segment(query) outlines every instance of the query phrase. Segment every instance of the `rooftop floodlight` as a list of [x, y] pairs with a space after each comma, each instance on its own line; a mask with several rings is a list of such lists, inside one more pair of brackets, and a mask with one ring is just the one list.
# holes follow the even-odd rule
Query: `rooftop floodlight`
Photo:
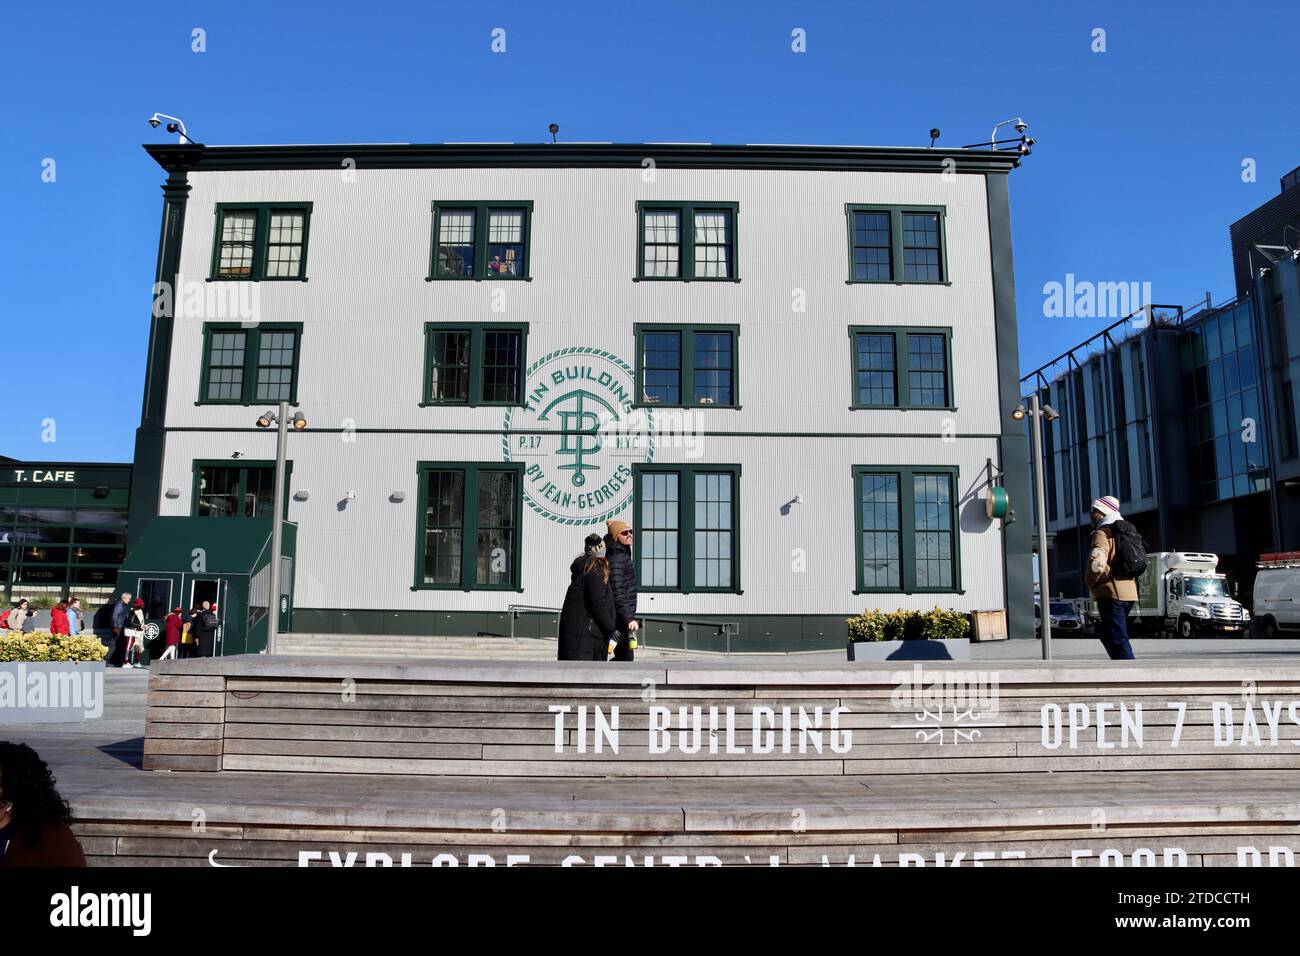
[[548, 125], [548, 130], [552, 136], [552, 141], [553, 143], [557, 142], [557, 135], [559, 131], [559, 125], [553, 122]]
[[930, 137], [930, 147], [932, 148], [937, 140], [940, 136], [940, 132], [939, 128], [931, 128], [929, 133]]

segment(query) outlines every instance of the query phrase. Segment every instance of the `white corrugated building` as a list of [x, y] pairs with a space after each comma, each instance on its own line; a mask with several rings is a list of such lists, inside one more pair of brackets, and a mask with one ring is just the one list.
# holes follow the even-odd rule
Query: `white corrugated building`
[[[288, 518], [298, 524], [292, 629], [304, 632], [503, 634], [509, 605], [559, 607], [584, 536], [615, 516], [635, 525], [642, 613], [738, 622], [733, 648], [814, 646], [843, 639], [843, 617], [867, 607], [1009, 609], [1012, 631], [1033, 633], [1024, 430], [1009, 415], [1020, 397], [1007, 186], [1016, 155], [988, 150], [612, 144], [205, 147], [189, 144], [146, 147], [168, 174], [157, 278], [175, 293], [155, 309], [132, 492], [132, 539], [154, 515], [205, 515], [237, 534], [244, 516], [269, 514], [275, 435], [253, 421], [283, 397], [310, 422], [289, 438]], [[984, 499], [990, 474], [1011, 493], [1012, 521], [987, 517]]]

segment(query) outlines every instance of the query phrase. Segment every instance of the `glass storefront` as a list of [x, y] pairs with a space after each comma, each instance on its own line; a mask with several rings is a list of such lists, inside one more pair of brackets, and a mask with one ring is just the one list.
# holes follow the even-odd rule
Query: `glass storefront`
[[0, 573], [3, 577], [5, 599], [79, 596], [86, 598], [110, 594], [116, 583], [117, 569], [125, 558], [130, 466], [24, 463], [13, 462], [0, 467]]

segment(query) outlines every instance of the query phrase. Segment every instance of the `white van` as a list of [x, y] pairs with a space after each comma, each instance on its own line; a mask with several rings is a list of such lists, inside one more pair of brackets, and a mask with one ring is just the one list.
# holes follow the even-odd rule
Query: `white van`
[[1253, 611], [1262, 634], [1269, 638], [1278, 637], [1281, 630], [1300, 629], [1300, 552], [1262, 554], [1257, 562], [1258, 570], [1253, 593]]

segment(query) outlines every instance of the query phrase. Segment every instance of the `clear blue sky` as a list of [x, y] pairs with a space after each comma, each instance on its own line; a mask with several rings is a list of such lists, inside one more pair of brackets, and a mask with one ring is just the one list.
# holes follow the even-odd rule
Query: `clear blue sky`
[[[1300, 137], [1293, 89], [1297, 23], [1294, 1], [1252, 3], [1247, 11], [1216, 2], [870, 2], [454, 3], [262, 2], [17, 4], [0, 7], [0, 78], [9, 103], [0, 146], [0, 296], [5, 374], [0, 407], [0, 454], [35, 460], [130, 460], [139, 412], [164, 175], [139, 145], [166, 138], [143, 122], [155, 110], [183, 116], [196, 138], [207, 143], [542, 141], [552, 120], [568, 140], [755, 142], [926, 145], [929, 127], [941, 127], [943, 146], [983, 140], [995, 121], [1022, 114], [1039, 145], [1010, 183], [1024, 372], [1108, 324], [1098, 319], [1043, 318], [1043, 284], [1070, 274], [1096, 281], [1149, 281], [1158, 302], [1190, 303], [1212, 291], [1216, 302], [1233, 294], [1227, 225], [1277, 192], [1279, 175], [1300, 164]], [[1258, 182], [1242, 183], [1240, 165], [1247, 156], [1258, 163]], [[491, 53], [491, 30], [506, 29], [507, 53]], [[791, 30], [807, 31], [807, 53], [791, 52]], [[1106, 29], [1106, 53], [1092, 53], [1092, 30]], [[206, 53], [190, 50], [195, 27], [206, 30]], [[56, 442], [42, 442], [43, 419], [56, 420]], [[56, 160], [56, 182], [41, 182], [46, 157]]]

